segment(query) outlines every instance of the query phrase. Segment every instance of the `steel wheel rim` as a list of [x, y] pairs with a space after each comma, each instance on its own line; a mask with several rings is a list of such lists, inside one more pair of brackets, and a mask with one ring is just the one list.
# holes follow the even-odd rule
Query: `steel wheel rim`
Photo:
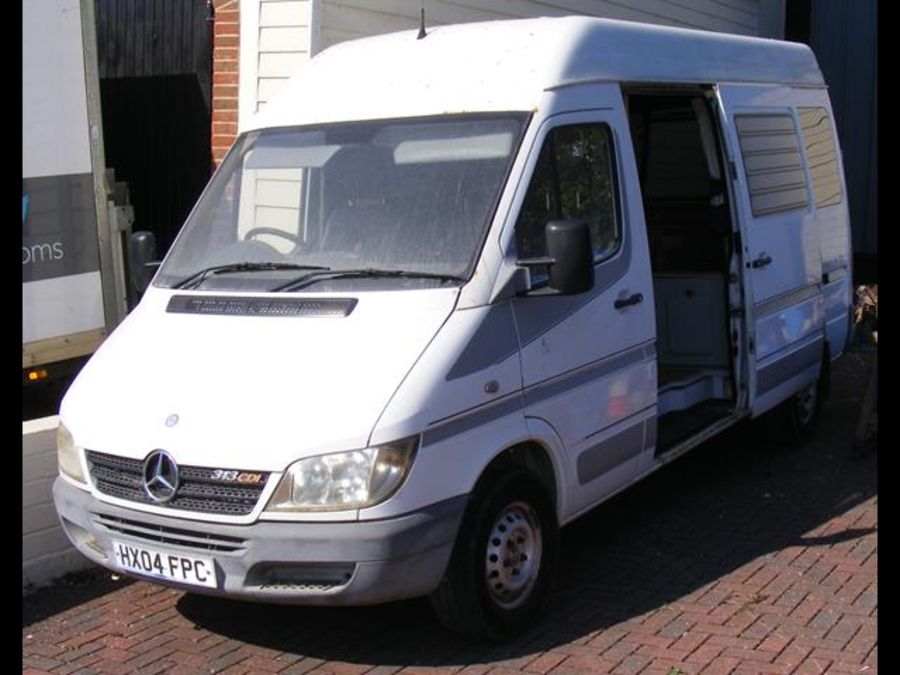
[[797, 394], [795, 399], [798, 418], [802, 425], [806, 425], [811, 421], [815, 411], [817, 396], [817, 385], [814, 383]]
[[490, 598], [503, 609], [512, 609], [522, 604], [530, 594], [540, 570], [542, 543], [540, 522], [536, 512], [529, 504], [522, 502], [513, 502], [500, 511], [489, 532], [485, 562], [485, 579]]

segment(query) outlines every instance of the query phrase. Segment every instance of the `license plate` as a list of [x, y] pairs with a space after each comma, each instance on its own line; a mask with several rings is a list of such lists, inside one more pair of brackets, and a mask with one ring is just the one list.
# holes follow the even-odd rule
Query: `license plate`
[[118, 566], [123, 570], [161, 579], [187, 584], [212, 588], [217, 588], [216, 570], [212, 558], [201, 556], [187, 556], [160, 550], [142, 545], [112, 541], [113, 556]]

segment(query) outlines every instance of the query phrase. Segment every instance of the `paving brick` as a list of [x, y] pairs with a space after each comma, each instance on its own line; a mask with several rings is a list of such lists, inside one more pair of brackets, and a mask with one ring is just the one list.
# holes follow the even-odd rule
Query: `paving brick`
[[719, 656], [706, 666], [701, 672], [704, 675], [726, 675], [732, 673], [739, 664], [739, 660], [732, 657]]
[[686, 662], [700, 666], [705, 666], [709, 664], [723, 652], [726, 647], [721, 645], [711, 644], [707, 642], [702, 645], [689, 654], [686, 658]]
[[523, 669], [526, 672], [543, 674], [550, 671], [569, 657], [567, 655], [554, 652], [548, 652], [539, 655], [527, 664]]
[[618, 675], [636, 675], [646, 668], [652, 660], [647, 657], [635, 654], [631, 654], [616, 665], [614, 672]]

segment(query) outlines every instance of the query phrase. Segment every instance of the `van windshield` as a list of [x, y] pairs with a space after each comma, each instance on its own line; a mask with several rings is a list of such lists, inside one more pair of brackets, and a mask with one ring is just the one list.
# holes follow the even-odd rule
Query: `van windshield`
[[262, 291], [348, 287], [363, 288], [363, 284], [426, 285], [460, 283], [471, 275], [504, 180], [520, 140], [526, 119], [525, 114], [503, 114], [379, 121], [311, 127], [269, 129], [245, 133], [237, 141], [190, 216], [154, 281], [156, 286], [213, 290]]

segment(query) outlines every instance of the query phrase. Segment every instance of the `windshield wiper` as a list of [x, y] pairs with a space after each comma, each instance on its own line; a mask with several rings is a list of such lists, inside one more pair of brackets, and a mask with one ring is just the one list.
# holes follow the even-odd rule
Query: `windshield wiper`
[[320, 270], [311, 272], [272, 288], [269, 292], [290, 291], [295, 291], [322, 280], [329, 279], [360, 278], [418, 278], [457, 282], [465, 282], [464, 278], [454, 275], [406, 270], [389, 270], [369, 268], [359, 269], [329, 270]]
[[306, 270], [329, 271], [329, 267], [314, 265], [300, 265], [291, 263], [271, 262], [239, 262], [209, 267], [196, 272], [174, 284], [171, 288], [180, 289], [198, 286], [208, 275], [247, 272], [284, 270]]

